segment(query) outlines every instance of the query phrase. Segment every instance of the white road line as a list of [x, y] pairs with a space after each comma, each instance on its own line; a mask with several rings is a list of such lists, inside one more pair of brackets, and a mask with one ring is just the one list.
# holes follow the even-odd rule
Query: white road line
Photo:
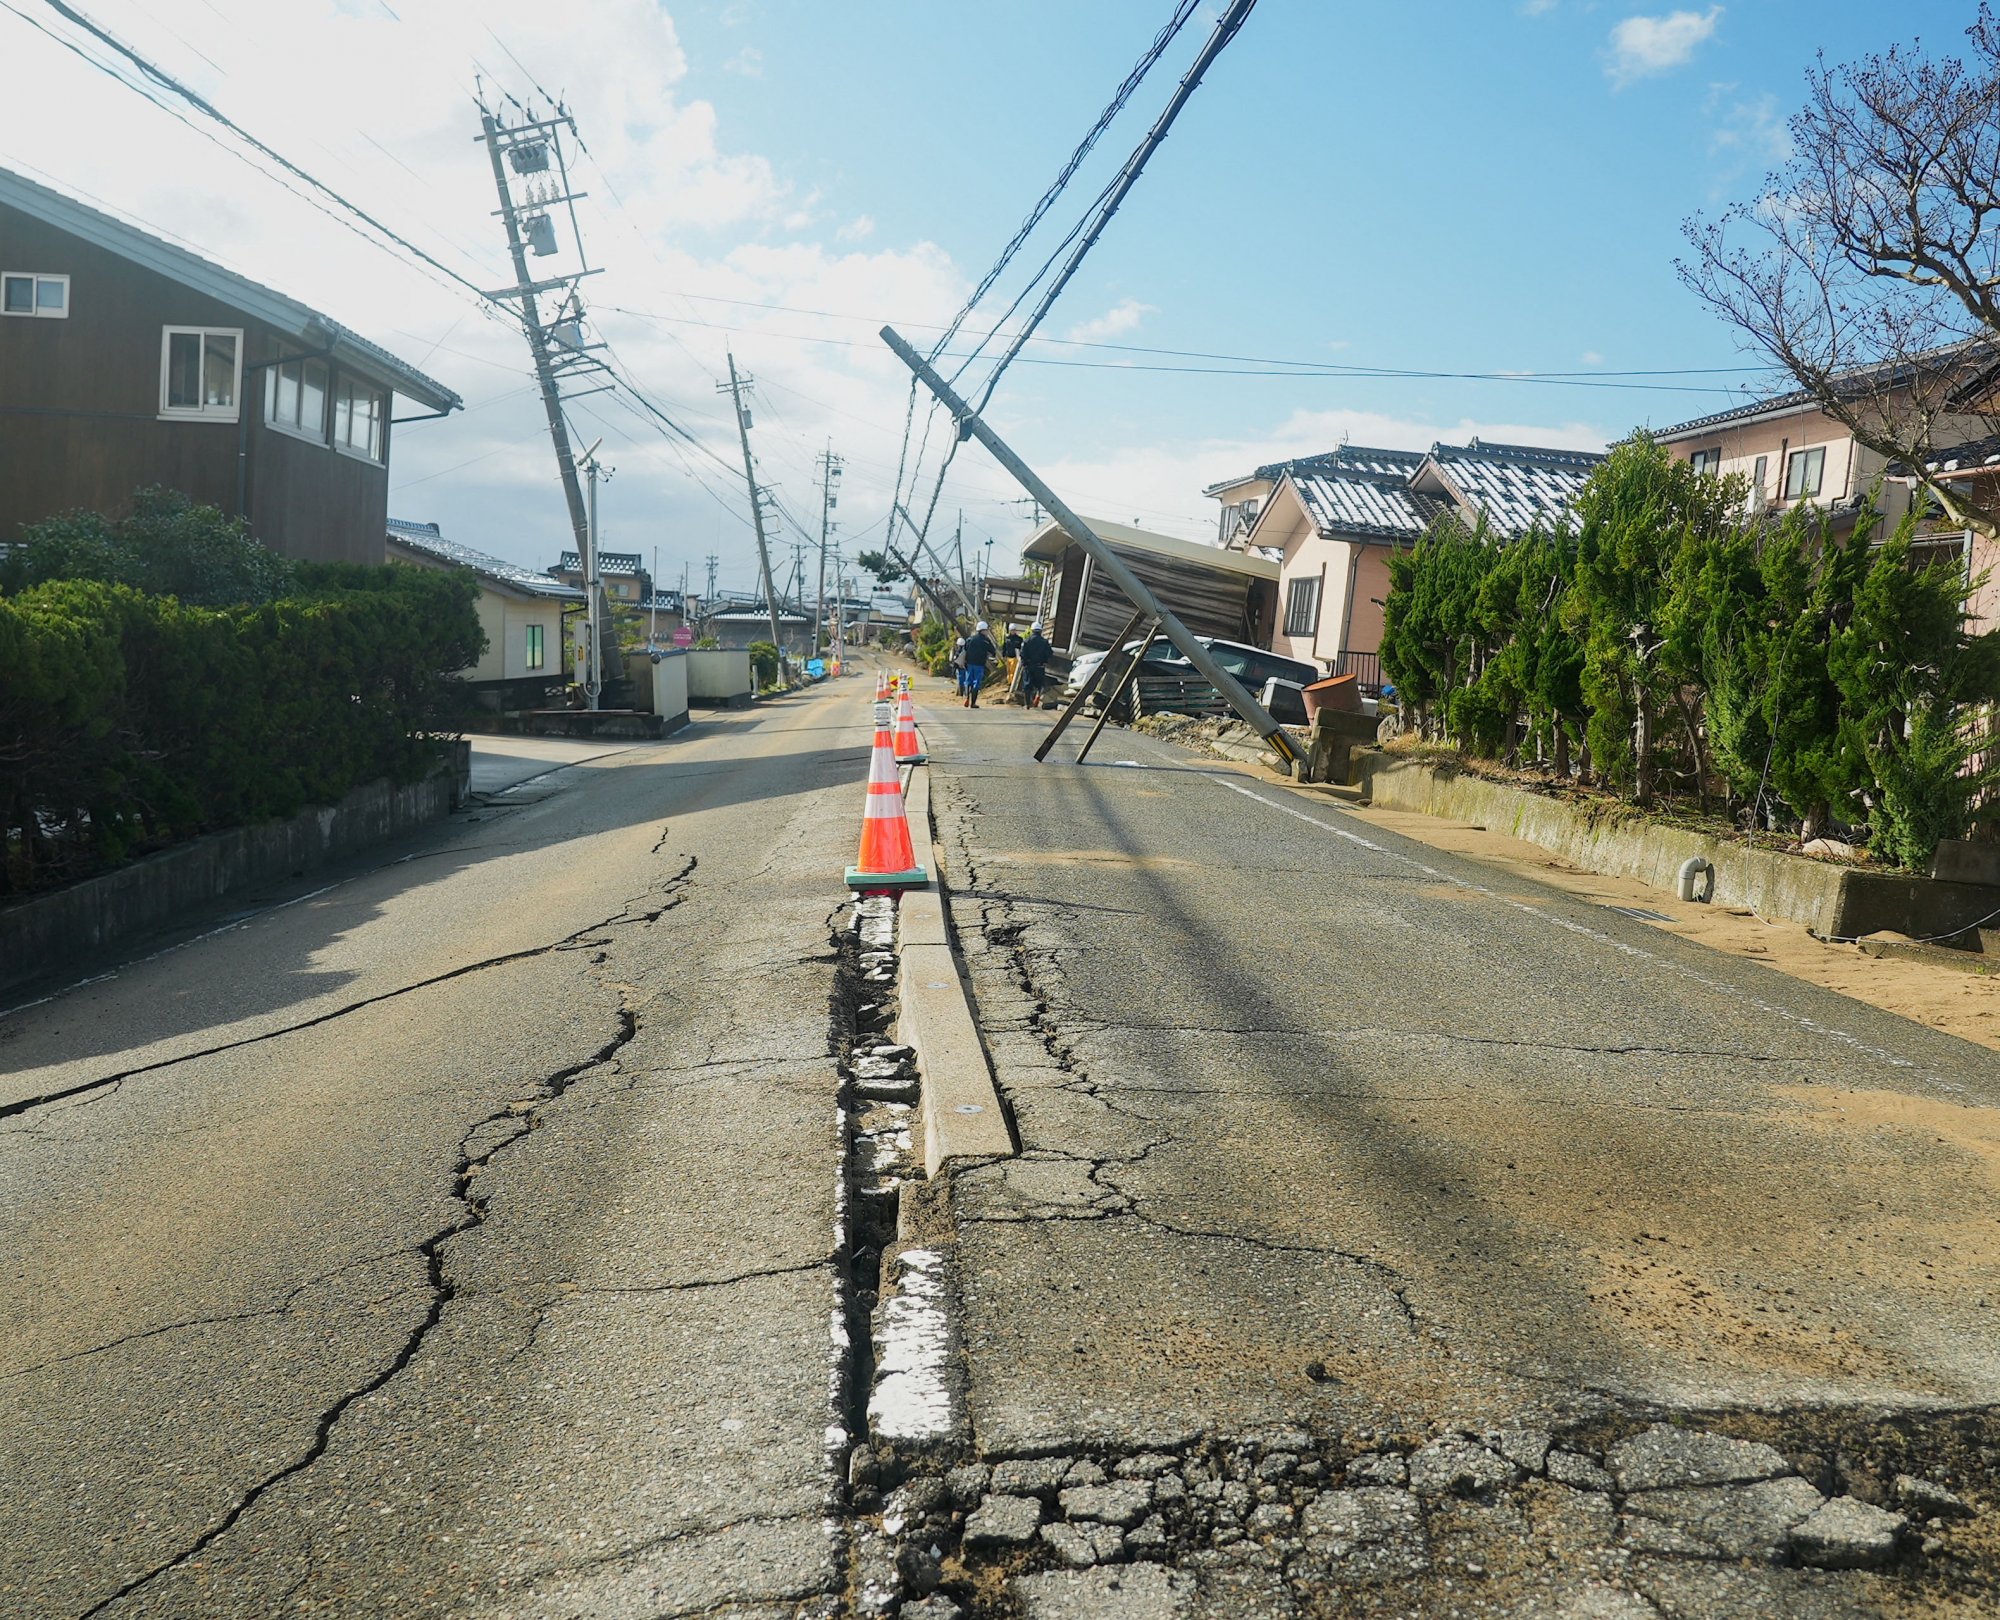
[[1399, 862], [1440, 881], [1489, 898], [1556, 927], [1587, 938], [1630, 957], [1645, 960], [1718, 994], [1787, 1021], [1803, 1031], [1835, 1041], [1897, 1069], [1920, 1072], [1924, 1080], [1944, 1091], [1963, 1094], [1967, 1087], [1920, 1069], [1919, 1064], [1874, 1045], [1849, 1032], [1777, 1005], [1734, 985], [1535, 905], [1501, 894], [1488, 887], [1441, 870], [1292, 806], [1271, 800], [1248, 786], [1219, 775], [1208, 778], [1266, 807], [1309, 823], [1321, 830]]

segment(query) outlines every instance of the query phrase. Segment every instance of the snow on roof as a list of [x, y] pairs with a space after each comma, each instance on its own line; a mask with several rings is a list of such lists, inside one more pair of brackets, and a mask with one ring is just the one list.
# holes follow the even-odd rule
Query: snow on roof
[[1486, 443], [1474, 438], [1464, 447], [1436, 444], [1410, 483], [1413, 490], [1450, 499], [1470, 519], [1484, 518], [1490, 530], [1501, 538], [1519, 537], [1540, 522], [1559, 520], [1574, 523], [1567, 511], [1592, 471], [1605, 459], [1599, 453]]
[[582, 601], [581, 588], [445, 538], [436, 524], [387, 519], [387, 537], [438, 561], [475, 570], [480, 576], [522, 592], [553, 599]]
[[1437, 515], [1448, 508], [1444, 501], [1406, 487], [1410, 468], [1376, 474], [1289, 474], [1290, 481], [1320, 535], [1345, 534], [1415, 539], [1426, 532]]
[[[641, 554], [634, 554], [599, 551], [597, 557], [600, 576], [619, 575], [636, 575], [643, 572], [643, 560]], [[582, 562], [580, 554], [572, 549], [561, 553], [555, 572], [582, 572]]]
[[1204, 494], [1214, 496], [1225, 490], [1253, 480], [1277, 482], [1287, 475], [1328, 474], [1349, 471], [1409, 475], [1425, 460], [1425, 452], [1385, 449], [1343, 444], [1333, 450], [1261, 465], [1250, 474], [1225, 480], [1205, 488]]

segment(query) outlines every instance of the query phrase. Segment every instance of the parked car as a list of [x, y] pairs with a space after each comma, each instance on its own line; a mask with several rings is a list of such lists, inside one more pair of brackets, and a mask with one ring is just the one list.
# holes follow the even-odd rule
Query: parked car
[[[1237, 679], [1253, 696], [1261, 696], [1272, 679], [1280, 683], [1272, 693], [1274, 718], [1291, 724], [1304, 722], [1303, 700], [1297, 689], [1323, 678], [1318, 666], [1245, 644], [1204, 636], [1196, 639], [1226, 671]], [[1218, 695], [1183, 656], [1167, 642], [1157, 639], [1139, 669], [1139, 678], [1157, 693], [1157, 684], [1179, 679], [1193, 689], [1186, 694], [1191, 712], [1206, 712], [1214, 708]], [[1074, 662], [1063, 694], [1066, 701], [1073, 698], [1108, 655], [1108, 651], [1081, 654]], [[1170, 694], [1163, 700], [1141, 704], [1156, 713], [1180, 707]], [[1123, 720], [1129, 712], [1129, 700], [1120, 700], [1113, 717]], [[1139, 649], [1139, 641], [1127, 642], [1122, 650], [1129, 654]]]

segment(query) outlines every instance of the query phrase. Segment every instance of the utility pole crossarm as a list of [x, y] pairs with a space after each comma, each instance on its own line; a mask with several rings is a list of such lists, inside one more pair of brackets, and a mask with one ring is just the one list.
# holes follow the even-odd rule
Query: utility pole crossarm
[[1160, 631], [1218, 691], [1233, 710], [1258, 732], [1289, 772], [1301, 759], [1297, 743], [1159, 600], [1108, 545], [1044, 483], [893, 327], [883, 326], [880, 337], [951, 414], [962, 436], [974, 437], [1044, 507], [1143, 616], [1157, 620]]

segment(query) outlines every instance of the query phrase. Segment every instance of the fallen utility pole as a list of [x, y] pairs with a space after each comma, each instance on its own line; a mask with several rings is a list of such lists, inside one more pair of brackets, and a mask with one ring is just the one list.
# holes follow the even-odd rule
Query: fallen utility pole
[[1298, 744], [1188, 630], [1100, 537], [1053, 492], [892, 326], [884, 326], [879, 334], [884, 341], [951, 413], [961, 437], [974, 437], [1061, 525], [1066, 532], [1143, 616], [1157, 620], [1162, 634], [1214, 686], [1231, 708], [1265, 740], [1289, 775], [1302, 758]]

